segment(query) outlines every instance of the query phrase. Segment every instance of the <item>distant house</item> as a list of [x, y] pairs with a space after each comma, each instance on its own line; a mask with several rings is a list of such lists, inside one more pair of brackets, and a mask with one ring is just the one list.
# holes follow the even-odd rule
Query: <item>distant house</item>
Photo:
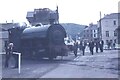
[[[120, 27], [120, 23], [117, 21], [120, 21], [120, 17], [119, 19], [120, 13], [110, 13], [112, 14], [108, 14], [104, 16], [101, 20], [99, 20], [98, 24], [101, 24], [101, 26], [99, 25], [97, 26], [101, 27], [101, 37], [103, 40], [106, 46], [108, 43], [108, 42], [115, 43], [119, 42], [116, 40], [118, 40], [117, 36], [118, 38], [118, 33], [117, 29], [119, 25]], [[101, 22], [100, 23], [100, 21], [101, 21]]]
[[90, 41], [91, 40], [95, 41], [93, 40], [98, 39], [98, 28], [97, 24], [91, 24], [93, 23], [89, 24], [89, 26], [85, 27], [85, 30], [84, 28], [82, 39], [85, 40]]

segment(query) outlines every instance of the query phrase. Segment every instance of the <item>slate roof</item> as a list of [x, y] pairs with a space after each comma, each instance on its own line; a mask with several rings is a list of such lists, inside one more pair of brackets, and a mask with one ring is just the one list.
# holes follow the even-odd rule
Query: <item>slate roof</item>
[[93, 30], [97, 29], [97, 24], [93, 24], [93, 25], [90, 26], [90, 25], [86, 28], [83, 30], [89, 30], [89, 29]]
[[18, 23], [13, 23], [15, 24], [11, 23], [1, 23], [1, 27], [0, 28], [2, 31], [6, 31], [11, 28], [18, 26]]
[[120, 13], [113, 13], [105, 15], [102, 19], [115, 19], [119, 18], [120, 20]]

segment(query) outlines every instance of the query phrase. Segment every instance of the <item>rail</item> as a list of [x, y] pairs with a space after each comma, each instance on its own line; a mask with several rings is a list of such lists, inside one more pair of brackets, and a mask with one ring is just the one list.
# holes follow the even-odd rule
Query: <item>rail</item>
[[18, 72], [20, 75], [21, 69], [21, 53], [15, 52], [12, 53], [18, 55]]
[[[18, 72], [20, 75], [21, 71], [21, 53], [15, 52], [12, 53], [18, 55]], [[5, 52], [1, 52], [0, 54], [7, 54]]]

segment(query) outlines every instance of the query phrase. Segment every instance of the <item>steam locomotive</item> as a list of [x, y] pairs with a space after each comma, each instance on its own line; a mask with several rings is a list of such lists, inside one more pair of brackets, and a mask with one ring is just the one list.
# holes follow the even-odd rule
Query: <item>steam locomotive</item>
[[41, 27], [41, 26], [25, 28], [18, 27], [14, 28], [8, 30], [9, 34], [9, 42], [13, 42], [14, 46], [14, 51], [22, 53], [22, 56], [25, 57], [31, 58], [32, 57], [41, 58], [46, 57], [50, 59], [56, 58], [58, 56], [67, 56], [67, 47], [64, 42], [64, 38], [66, 37], [66, 32], [64, 28], [63, 29], [62, 25], [58, 24], [53, 24], [48, 26], [48, 25]]

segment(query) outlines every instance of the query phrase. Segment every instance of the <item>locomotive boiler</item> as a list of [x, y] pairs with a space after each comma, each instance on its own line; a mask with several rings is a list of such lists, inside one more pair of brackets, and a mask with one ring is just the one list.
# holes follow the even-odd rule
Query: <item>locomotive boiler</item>
[[14, 46], [14, 51], [21, 52], [23, 57], [24, 57], [33, 58], [31, 57], [41, 58], [46, 57], [50, 59], [56, 58], [58, 56], [66, 56], [67, 54], [67, 47], [64, 42], [64, 38], [66, 37], [66, 32], [64, 28], [59, 24], [54, 24], [40, 27], [42, 26], [35, 27], [31, 27], [23, 29], [19, 28], [10, 29], [9, 32], [9, 41], [12, 42], [13, 42]]

